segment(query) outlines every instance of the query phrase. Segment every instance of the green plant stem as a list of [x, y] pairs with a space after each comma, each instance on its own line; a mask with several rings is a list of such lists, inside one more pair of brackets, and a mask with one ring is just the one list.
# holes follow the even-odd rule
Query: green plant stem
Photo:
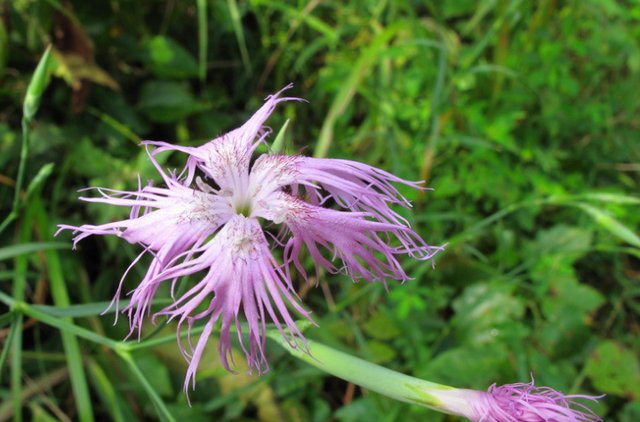
[[199, 52], [199, 76], [201, 84], [204, 85], [206, 80], [207, 68], [208, 33], [207, 4], [207, 0], [197, 0], [198, 30]]
[[[71, 383], [78, 412], [79, 420], [83, 422], [94, 422], [92, 405], [83, 364], [82, 353], [77, 339], [73, 334], [63, 330], [61, 334], [63, 346], [65, 350]], [[52, 297], [56, 307], [65, 308], [71, 305], [62, 268], [58, 253], [54, 250], [48, 250], [44, 252], [48, 271]], [[31, 204], [41, 233], [47, 233], [50, 229], [47, 215], [40, 198], [34, 198]], [[72, 318], [60, 318], [66, 322], [72, 324]]]
[[278, 332], [269, 331], [267, 335], [295, 357], [323, 371], [347, 381], [397, 400], [418, 405], [448, 414], [465, 415], [466, 403], [461, 399], [456, 398], [461, 390], [409, 376], [369, 362], [342, 352], [317, 342], [308, 340], [308, 351], [299, 346], [294, 348]]
[[19, 163], [12, 208], [9, 214], [0, 225], [0, 234], [13, 221], [17, 218], [20, 207], [20, 198], [24, 181], [26, 168], [27, 159], [29, 154], [29, 144], [30, 126], [33, 118], [38, 109], [42, 94], [46, 88], [49, 81], [49, 74], [48, 70], [51, 54], [51, 47], [49, 46], [45, 51], [36, 68], [29, 84], [23, 104], [23, 116], [21, 121], [22, 133], [22, 139]]
[[[22, 369], [23, 315], [16, 313], [12, 329], [14, 332], [11, 340], [11, 393], [13, 408], [14, 420], [22, 420]], [[25, 295], [27, 280], [28, 259], [27, 255], [23, 254], [15, 257], [15, 274], [12, 293], [14, 298], [19, 301], [23, 301]], [[27, 210], [25, 217], [20, 226], [19, 239], [19, 244], [24, 244], [30, 241], [31, 236], [32, 214], [32, 210]], [[16, 312], [14, 308], [12, 312]]]
[[11, 397], [13, 410], [14, 420], [18, 421], [22, 421], [22, 400], [21, 402], [22, 390], [21, 378], [22, 372], [22, 340], [23, 316], [19, 314], [15, 317], [13, 328], [15, 331], [11, 346], [12, 350], [11, 355]]
[[251, 74], [251, 64], [244, 33], [240, 14], [236, 0], [227, 0], [227, 3], [232, 24], [239, 48], [240, 49], [241, 59], [247, 76]]
[[175, 419], [164, 403], [162, 399], [151, 385], [139, 367], [138, 367], [130, 353], [125, 350], [121, 349], [116, 352], [128, 366], [132, 373], [138, 380], [145, 390], [156, 407], [159, 413], [164, 420], [174, 422]]
[[[143, 342], [137, 342], [133, 341], [125, 342], [114, 340], [97, 334], [92, 331], [69, 322], [63, 318], [47, 312], [45, 307], [37, 305], [33, 305], [20, 301], [4, 293], [0, 292], [0, 301], [11, 307], [17, 315], [25, 315], [38, 320], [43, 323], [67, 332], [76, 336], [116, 351], [121, 350], [128, 352], [149, 348], [168, 343], [176, 340], [176, 335], [169, 335], [156, 338]], [[196, 327], [191, 330], [191, 334], [197, 334], [202, 331], [203, 327]], [[187, 331], [181, 332], [181, 337], [187, 337]]]

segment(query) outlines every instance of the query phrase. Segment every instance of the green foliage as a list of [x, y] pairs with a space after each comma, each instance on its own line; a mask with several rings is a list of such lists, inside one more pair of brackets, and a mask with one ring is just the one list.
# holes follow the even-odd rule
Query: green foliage
[[[0, 300], [7, 306], [0, 308], [0, 396], [0, 418], [103, 420], [355, 420], [455, 420], [429, 411], [368, 393], [293, 360], [274, 344], [267, 345], [273, 372], [260, 378], [232, 374], [221, 369], [212, 343], [188, 408], [182, 389], [185, 364], [175, 345], [174, 325], [160, 333], [147, 326], [140, 342], [122, 342], [128, 331], [125, 315], [113, 326], [113, 309], [102, 317], [124, 271], [141, 251], [115, 238], [88, 238], [74, 252], [60, 250], [60, 242], [70, 244], [68, 233], [53, 240], [56, 224], [102, 223], [123, 217], [119, 210], [77, 202], [77, 190], [91, 185], [128, 190], [157, 177], [138, 141], [148, 138], [195, 146], [241, 124], [267, 95], [293, 81], [292, 94], [310, 102], [281, 104], [267, 124], [279, 132], [277, 150], [360, 160], [413, 180], [425, 180], [435, 191], [400, 190], [415, 204], [410, 212], [399, 210], [431, 244], [448, 244], [435, 266], [406, 259], [401, 263], [413, 280], [390, 286], [354, 284], [345, 276], [322, 276], [320, 289], [300, 289], [320, 328], [308, 328], [306, 334], [396, 370], [459, 387], [486, 388], [492, 383], [535, 381], [571, 393], [608, 394], [595, 409], [608, 421], [640, 421], [639, 325], [640, 223], [640, 145], [638, 138], [640, 103], [640, 4], [620, 1], [540, 2], [507, 1], [383, 2], [369, 0], [290, 2], [266, 0], [174, 2], [119, 0], [101, 2], [21, 0], [0, 5], [0, 216]], [[146, 262], [139, 262], [125, 280], [123, 292], [129, 291], [144, 273]], [[179, 158], [162, 155], [163, 166], [181, 168]]]

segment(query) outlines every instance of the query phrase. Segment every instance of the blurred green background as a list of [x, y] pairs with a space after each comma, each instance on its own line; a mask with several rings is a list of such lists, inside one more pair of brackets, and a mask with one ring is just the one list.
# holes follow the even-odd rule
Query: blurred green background
[[[608, 421], [640, 421], [640, 251], [638, 197], [640, 162], [640, 3], [636, 1], [421, 1], [113, 0], [107, 1], [17, 0], [0, 2], [0, 218], [10, 213], [20, 154], [22, 106], [29, 80], [46, 46], [52, 43], [51, 80], [32, 122], [23, 200], [19, 215], [0, 235], [0, 336], [1, 342], [0, 421], [16, 416], [34, 420], [151, 420], [160, 419], [252, 421], [455, 421], [459, 420], [363, 391], [293, 359], [274, 344], [267, 346], [273, 371], [262, 377], [226, 374], [212, 345], [203, 361], [190, 408], [181, 389], [186, 366], [175, 345], [173, 326], [147, 327], [140, 348], [119, 348], [127, 330], [126, 316], [113, 325], [113, 314], [101, 315], [138, 248], [116, 238], [88, 238], [72, 253], [69, 233], [53, 238], [56, 224], [104, 223], [124, 216], [124, 211], [77, 201], [78, 189], [91, 185], [135, 190], [139, 173], [143, 181], [158, 179], [138, 142], [144, 138], [197, 146], [239, 125], [272, 93], [293, 81], [292, 94], [310, 102], [281, 104], [267, 123], [277, 131], [288, 118], [289, 152], [360, 160], [412, 180], [426, 180], [433, 192], [402, 191], [415, 203], [407, 218], [428, 243], [449, 245], [432, 266], [406, 259], [403, 266], [414, 279], [402, 285], [354, 284], [344, 276], [326, 276], [312, 290], [300, 284], [300, 295], [321, 327], [307, 330], [306, 335], [404, 373], [459, 387], [486, 389], [491, 383], [528, 382], [532, 373], [538, 383], [570, 393], [607, 394], [593, 409]], [[124, 291], [130, 290], [144, 273], [144, 262], [128, 276]], [[179, 156], [166, 157], [169, 168], [184, 165]], [[30, 303], [28, 312], [11, 304], [13, 299]]]

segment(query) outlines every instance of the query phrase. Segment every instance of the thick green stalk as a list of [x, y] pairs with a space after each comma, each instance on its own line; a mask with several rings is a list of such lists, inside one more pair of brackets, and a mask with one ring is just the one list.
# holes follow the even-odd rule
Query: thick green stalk
[[403, 374], [339, 351], [317, 342], [308, 340], [308, 353], [300, 346], [293, 348], [279, 332], [269, 332], [268, 336], [279, 344], [292, 355], [323, 371], [347, 381], [397, 400], [418, 405], [445, 413], [459, 415], [464, 415], [467, 405], [464, 399], [458, 397], [460, 390], [452, 387], [434, 383]]

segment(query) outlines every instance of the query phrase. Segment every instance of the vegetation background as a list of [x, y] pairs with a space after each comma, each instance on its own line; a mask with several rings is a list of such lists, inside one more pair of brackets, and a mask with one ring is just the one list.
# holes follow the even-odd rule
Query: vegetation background
[[[344, 276], [325, 276], [315, 289], [300, 285], [302, 297], [320, 324], [307, 335], [392, 369], [453, 386], [485, 389], [492, 383], [535, 381], [570, 393], [607, 394], [594, 409], [608, 421], [640, 421], [640, 251], [638, 197], [640, 162], [640, 3], [634, 0], [424, 1], [111, 0], [107, 1], [17, 0], [0, 2], [0, 216], [10, 215], [22, 146], [22, 108], [28, 83], [47, 45], [52, 44], [51, 78], [36, 116], [24, 125], [31, 141], [19, 216], [0, 233], [0, 339], [0, 419], [63, 420], [167, 420], [356, 421], [459, 420], [363, 391], [293, 359], [274, 344], [268, 346], [272, 372], [260, 378], [222, 371], [213, 346], [209, 349], [189, 408], [181, 389], [186, 366], [178, 351], [172, 326], [150, 324], [141, 341], [125, 344], [126, 317], [113, 326], [113, 314], [101, 315], [138, 248], [114, 238], [88, 238], [72, 253], [69, 233], [53, 238], [56, 224], [103, 223], [122, 216], [122, 210], [79, 203], [77, 190], [90, 185], [134, 189], [140, 179], [157, 179], [138, 141], [149, 138], [196, 146], [242, 123], [268, 95], [293, 81], [292, 94], [310, 102], [280, 105], [268, 123], [276, 131], [290, 118], [287, 136], [290, 152], [361, 160], [412, 180], [424, 179], [435, 191], [403, 191], [415, 204], [408, 216], [418, 232], [432, 244], [449, 244], [435, 267], [408, 260], [403, 264], [414, 280], [401, 285], [354, 284]], [[143, 262], [127, 278], [128, 291], [145, 271]], [[168, 157], [167, 165], [180, 167], [179, 157]]]

